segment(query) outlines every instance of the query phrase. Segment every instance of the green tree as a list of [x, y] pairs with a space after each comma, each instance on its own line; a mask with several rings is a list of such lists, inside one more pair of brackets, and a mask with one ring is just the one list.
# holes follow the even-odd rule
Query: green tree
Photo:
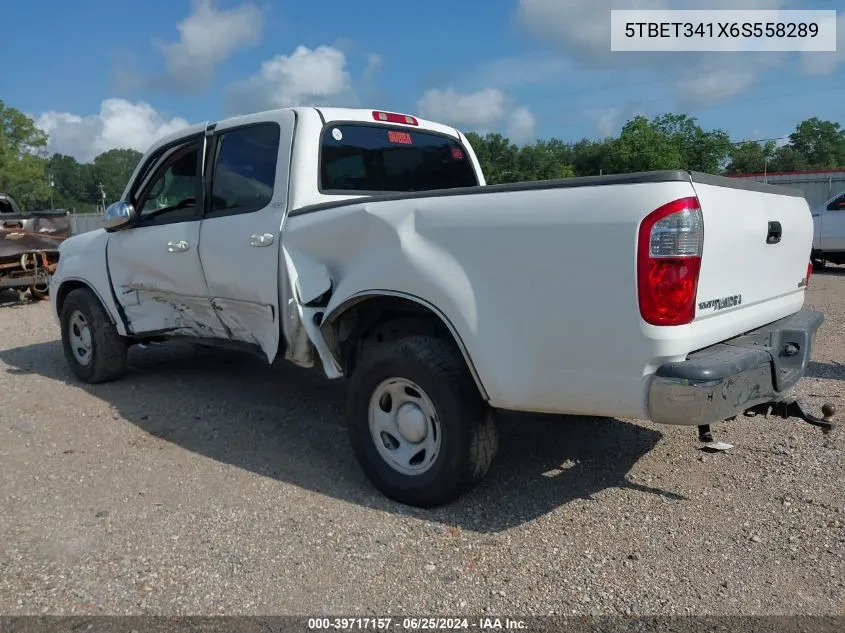
[[142, 153], [132, 149], [112, 149], [98, 155], [92, 163], [92, 180], [91, 184], [96, 192], [97, 183], [102, 183], [108, 202], [112, 202], [119, 199], [135, 168], [142, 157]]
[[768, 165], [768, 172], [793, 171], [798, 171], [807, 170], [816, 167], [808, 163], [805, 155], [790, 145], [786, 145], [777, 149]]
[[92, 204], [96, 204], [97, 200], [91, 198], [91, 192], [95, 190], [92, 184], [93, 175], [90, 165], [78, 163], [74, 157], [55, 153], [48, 161], [46, 166], [47, 172], [54, 184], [54, 200], [56, 208], [75, 209], [80, 210]]
[[43, 158], [27, 153], [13, 163], [11, 167], [0, 174], [0, 190], [10, 193], [17, 201], [23, 210], [29, 211], [48, 208], [50, 204], [50, 188], [46, 177], [45, 168], [46, 162]]
[[665, 169], [675, 169], [684, 167], [683, 148], [677, 139], [673, 139], [656, 125], [643, 116], [636, 116], [625, 124], [618, 139], [613, 142], [612, 155], [610, 161], [614, 173], [626, 173]]
[[769, 141], [762, 144], [757, 142], [749, 141], [734, 145], [730, 152], [730, 159], [725, 171], [728, 175], [755, 173], [762, 173], [771, 169], [770, 163], [775, 154], [776, 146], [774, 141]]
[[476, 154], [488, 184], [498, 184], [515, 182], [519, 180], [519, 175], [516, 161], [518, 152], [517, 147], [501, 134], [488, 134], [483, 137], [474, 133], [469, 133], [467, 137]]
[[704, 130], [698, 124], [696, 118], [683, 114], [665, 114], [655, 118], [652, 122], [653, 126], [667, 137], [672, 144], [677, 145], [681, 158], [681, 166], [686, 169], [716, 174], [720, 172], [729, 156], [732, 145], [729, 135], [723, 130]]
[[45, 175], [45, 160], [35, 154], [46, 146], [48, 139], [47, 135], [37, 127], [32, 119], [16, 109], [8, 106], [0, 99], [0, 191], [7, 192], [14, 196], [21, 206], [27, 210], [49, 202], [50, 189]]
[[586, 139], [582, 139], [571, 146], [573, 171], [576, 176], [591, 176], [611, 173], [612, 168], [611, 159], [614, 139], [605, 139], [601, 141], [594, 141]]
[[795, 130], [789, 137], [789, 146], [802, 157], [805, 168], [814, 169], [834, 169], [845, 165], [845, 133], [838, 122], [826, 121], [813, 117], [798, 124]]
[[526, 145], [520, 148], [516, 157], [516, 175], [518, 180], [526, 181], [549, 180], [571, 177], [575, 174], [571, 164], [572, 148], [556, 138], [548, 141], [539, 141], [533, 145]]

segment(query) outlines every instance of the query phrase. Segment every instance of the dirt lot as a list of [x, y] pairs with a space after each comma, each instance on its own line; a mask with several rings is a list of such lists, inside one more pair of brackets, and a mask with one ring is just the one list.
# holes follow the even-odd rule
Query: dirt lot
[[[731, 452], [715, 455], [699, 452], [694, 430], [610, 419], [509, 416], [502, 420], [502, 449], [489, 477], [475, 491], [451, 506], [433, 511], [416, 511], [384, 499], [364, 479], [348, 446], [342, 422], [343, 386], [292, 367], [269, 368], [246, 356], [176, 345], [133, 350], [131, 374], [119, 382], [87, 387], [70, 378], [47, 303], [18, 305], [13, 295], [3, 295], [0, 323], [0, 613], [358, 614], [544, 614], [548, 613], [727, 614], [845, 614], [845, 429], [828, 436], [801, 422], [744, 418], [715, 426], [717, 438], [736, 445]], [[807, 303], [827, 313], [808, 376], [798, 392], [817, 408], [827, 399], [845, 410], [845, 267], [814, 275]]]

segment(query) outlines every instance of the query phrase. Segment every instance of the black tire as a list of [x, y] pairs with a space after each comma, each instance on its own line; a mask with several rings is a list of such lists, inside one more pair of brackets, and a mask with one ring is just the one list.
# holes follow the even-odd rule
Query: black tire
[[[487, 473], [498, 448], [498, 432], [491, 411], [483, 401], [460, 353], [450, 341], [426, 335], [411, 335], [400, 339], [373, 346], [358, 362], [349, 382], [347, 400], [348, 430], [352, 447], [364, 473], [380, 491], [390, 498], [410, 506], [431, 507], [449, 503], [472, 488]], [[441, 434], [439, 454], [426, 472], [411, 475], [397, 471], [380, 455], [369, 429], [369, 406], [372, 395], [382, 382], [391, 378], [403, 378], [416, 384], [425, 392], [435, 409]]]
[[[100, 383], [114, 380], [125, 374], [128, 348], [126, 340], [120, 336], [105, 310], [95, 295], [89, 289], [74, 289], [67, 295], [61, 308], [60, 321], [64, 355], [74, 374], [86, 383]], [[72, 317], [77, 311], [82, 314], [90, 329], [92, 342], [89, 362], [83, 365], [74, 354], [69, 336]]]

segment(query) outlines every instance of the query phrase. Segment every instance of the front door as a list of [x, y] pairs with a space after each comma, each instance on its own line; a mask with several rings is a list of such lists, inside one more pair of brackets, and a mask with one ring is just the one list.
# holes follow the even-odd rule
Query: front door
[[822, 251], [827, 252], [845, 252], [845, 192], [830, 201], [822, 211], [820, 237], [820, 246]]
[[209, 303], [208, 290], [199, 257], [199, 242], [202, 206], [202, 174], [206, 140], [203, 132], [162, 150], [152, 158], [153, 164], [144, 171], [150, 175], [138, 183], [137, 190], [130, 193], [129, 200], [135, 207], [138, 217], [133, 226], [110, 234], [107, 249], [108, 268], [115, 294], [132, 334], [167, 333], [209, 337], [221, 336], [221, 327]]
[[287, 204], [289, 166], [295, 119], [293, 111], [279, 111], [269, 119], [266, 113], [219, 125], [214, 131], [206, 169], [210, 177], [206, 187], [205, 213], [200, 230], [200, 257], [208, 284], [212, 304], [230, 339], [258, 345], [270, 362], [277, 355], [280, 340], [279, 291], [281, 227]]

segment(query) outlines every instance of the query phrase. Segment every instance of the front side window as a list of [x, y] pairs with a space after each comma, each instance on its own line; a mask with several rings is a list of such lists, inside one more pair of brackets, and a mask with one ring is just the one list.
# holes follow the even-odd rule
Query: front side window
[[173, 220], [185, 220], [193, 218], [196, 214], [197, 196], [200, 189], [199, 162], [201, 142], [177, 149], [162, 163], [152, 181], [142, 194], [138, 204], [139, 221], [143, 222], [158, 218]]
[[327, 192], [411, 192], [477, 186], [478, 180], [472, 164], [464, 148], [456, 139], [431, 132], [417, 131], [411, 128], [394, 128], [382, 125], [341, 124], [327, 126], [322, 135], [320, 157], [320, 189]]
[[845, 195], [841, 195], [830, 203], [828, 206], [828, 210], [834, 211], [841, 211], [839, 210], [845, 211]]
[[280, 139], [280, 126], [275, 123], [266, 123], [222, 132], [219, 138], [213, 176], [211, 201], [209, 217], [239, 213], [248, 213], [267, 207], [273, 196]]

